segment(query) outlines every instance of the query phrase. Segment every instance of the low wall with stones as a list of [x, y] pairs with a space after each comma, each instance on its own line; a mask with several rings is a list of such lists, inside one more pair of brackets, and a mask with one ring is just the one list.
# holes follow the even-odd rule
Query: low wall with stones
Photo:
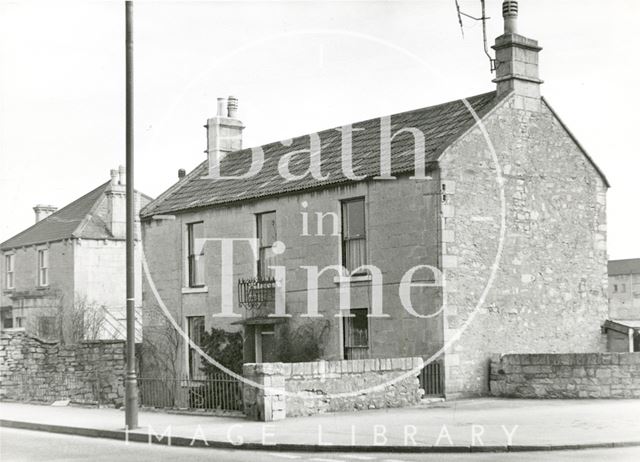
[[371, 409], [405, 407], [419, 403], [424, 392], [420, 387], [417, 377], [423, 365], [422, 357], [409, 358], [373, 359], [334, 361], [322, 361], [299, 363], [278, 363], [244, 364], [244, 376], [260, 384], [262, 388], [248, 385], [244, 386], [244, 399], [245, 413], [249, 419], [268, 421], [282, 419], [286, 417], [305, 416], [331, 412], [344, 412]]
[[124, 398], [123, 376], [125, 371], [125, 343], [121, 341], [87, 341], [72, 345], [62, 345], [56, 342], [45, 342], [19, 331], [3, 331], [0, 335], [0, 399], [50, 402], [67, 399], [73, 402], [121, 406]]
[[583, 353], [581, 354], [507, 354], [491, 360], [490, 387], [491, 394], [495, 396], [522, 398], [640, 398], [640, 353]]

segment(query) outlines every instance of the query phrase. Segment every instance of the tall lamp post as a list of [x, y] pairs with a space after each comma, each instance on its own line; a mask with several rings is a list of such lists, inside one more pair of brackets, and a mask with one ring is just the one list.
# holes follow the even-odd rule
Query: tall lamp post
[[134, 250], [135, 228], [134, 173], [134, 135], [133, 130], [134, 126], [133, 93], [133, 49], [132, 0], [126, 0], [125, 5], [126, 27], [125, 39], [126, 45], [126, 298], [126, 361], [125, 392], [125, 424], [127, 429], [133, 429], [138, 427], [138, 397], [135, 358], [135, 258]]

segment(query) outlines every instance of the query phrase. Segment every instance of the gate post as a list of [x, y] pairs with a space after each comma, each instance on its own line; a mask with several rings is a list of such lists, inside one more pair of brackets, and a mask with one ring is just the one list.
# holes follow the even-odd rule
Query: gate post
[[285, 382], [282, 363], [250, 363], [243, 365], [243, 376], [247, 379], [258, 384], [259, 387], [245, 383], [243, 385], [243, 401], [244, 413], [248, 419], [267, 422], [285, 419], [286, 413], [285, 388]]

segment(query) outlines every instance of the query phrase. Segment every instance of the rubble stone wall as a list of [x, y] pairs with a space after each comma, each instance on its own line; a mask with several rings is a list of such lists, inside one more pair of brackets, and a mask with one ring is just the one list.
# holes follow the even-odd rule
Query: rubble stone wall
[[588, 353], [584, 354], [507, 354], [491, 361], [490, 387], [492, 395], [503, 397], [528, 398], [640, 398], [640, 353]]
[[423, 365], [423, 359], [419, 357], [409, 358], [371, 359], [335, 361], [321, 361], [297, 363], [278, 363], [244, 364], [244, 376], [264, 386], [260, 388], [245, 385], [244, 402], [246, 416], [255, 420], [278, 420], [285, 417], [307, 416], [330, 412], [346, 412], [373, 409], [407, 407], [419, 403], [424, 392], [421, 388], [417, 377]]
[[62, 345], [56, 342], [46, 342], [30, 336], [20, 331], [3, 331], [0, 336], [0, 399], [50, 402], [67, 399], [73, 402], [119, 406], [123, 405], [124, 393], [123, 377], [125, 370], [125, 342], [120, 340], [108, 341], [86, 341], [73, 345]]

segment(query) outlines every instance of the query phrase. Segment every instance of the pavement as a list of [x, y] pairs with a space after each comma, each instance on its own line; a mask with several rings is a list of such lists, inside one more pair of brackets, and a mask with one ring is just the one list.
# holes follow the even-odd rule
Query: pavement
[[486, 398], [438, 403], [409, 408], [325, 414], [316, 416], [292, 418], [268, 423], [249, 421], [242, 417], [222, 417], [202, 415], [181, 415], [157, 412], [139, 412], [139, 429], [124, 431], [124, 414], [121, 410], [74, 407], [58, 407], [8, 402], [0, 403], [0, 425], [6, 427], [179, 446], [208, 447], [231, 449], [307, 452], [489, 452], [570, 450], [590, 448], [618, 448], [640, 445], [640, 400], [515, 400]]

